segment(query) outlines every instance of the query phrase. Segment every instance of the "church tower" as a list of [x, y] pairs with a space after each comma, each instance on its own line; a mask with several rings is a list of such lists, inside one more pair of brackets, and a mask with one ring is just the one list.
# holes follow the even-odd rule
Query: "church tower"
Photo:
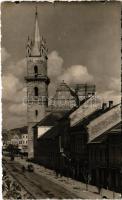
[[47, 53], [46, 42], [44, 38], [40, 36], [39, 26], [38, 21], [38, 14], [36, 9], [35, 18], [34, 31], [34, 35], [32, 40], [28, 37], [27, 45], [26, 48], [27, 68], [27, 75], [25, 78], [27, 85], [27, 111], [28, 131], [28, 156], [29, 158], [33, 158], [34, 154], [34, 147], [33, 149], [34, 143], [33, 126], [43, 118], [44, 118], [46, 113], [46, 109], [48, 105], [48, 85], [50, 81], [48, 77], [47, 76]]

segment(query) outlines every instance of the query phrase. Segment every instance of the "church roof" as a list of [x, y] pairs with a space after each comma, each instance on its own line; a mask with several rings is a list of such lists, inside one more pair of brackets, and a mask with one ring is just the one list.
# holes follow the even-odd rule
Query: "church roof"
[[69, 88], [67, 84], [63, 81], [62, 81], [58, 87], [57, 86], [56, 92], [61, 91], [69, 91]]
[[56, 92], [49, 107], [51, 108], [49, 109], [56, 110], [69, 110], [73, 107], [76, 106], [76, 101], [74, 95], [73, 97], [73, 92], [69, 86], [63, 81], [63, 83], [62, 81], [58, 87], [57, 86]]
[[74, 99], [74, 98], [71, 92], [71, 89], [63, 80], [58, 87], [57, 87], [55, 96], [53, 97], [58, 100], [61, 99]]
[[64, 111], [56, 111], [58, 112], [55, 111], [49, 114], [43, 119], [34, 126], [34, 127], [43, 126], [55, 126], [57, 124], [58, 120], [60, 120], [66, 112]]

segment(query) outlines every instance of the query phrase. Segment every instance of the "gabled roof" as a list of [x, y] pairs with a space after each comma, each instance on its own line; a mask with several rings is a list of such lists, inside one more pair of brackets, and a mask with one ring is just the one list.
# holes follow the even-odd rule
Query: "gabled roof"
[[98, 117], [107, 112], [111, 109], [112, 109], [117, 106], [119, 106], [117, 105], [119, 104], [115, 105], [111, 108], [107, 107], [108, 108], [104, 109], [101, 107], [97, 109], [93, 112], [92, 112], [87, 116], [83, 118], [81, 118], [81, 119], [77, 124], [70, 128], [72, 129], [76, 129], [74, 128], [79, 127], [83, 125], [87, 125]]
[[87, 99], [84, 103], [83, 105], [82, 105], [75, 111], [69, 116], [71, 123], [71, 127], [75, 126], [85, 118], [89, 116], [87, 115], [90, 115], [95, 112], [99, 110], [100, 108], [101, 110], [101, 102], [97, 102], [95, 98], [95, 96], [91, 96], [91, 98]]
[[121, 111], [120, 104], [118, 104], [114, 106], [106, 112], [101, 115], [90, 122], [88, 126], [87, 125], [89, 137], [89, 142], [93, 140], [99, 136], [103, 134], [107, 131], [109, 130], [116, 125], [121, 122]]
[[114, 135], [112, 134], [117, 135], [118, 135], [122, 134], [121, 125], [122, 127], [122, 122], [119, 123], [110, 129], [105, 132], [94, 139], [90, 142], [89, 143], [89, 144], [96, 143], [101, 143], [105, 141], [108, 137], [109, 136]]

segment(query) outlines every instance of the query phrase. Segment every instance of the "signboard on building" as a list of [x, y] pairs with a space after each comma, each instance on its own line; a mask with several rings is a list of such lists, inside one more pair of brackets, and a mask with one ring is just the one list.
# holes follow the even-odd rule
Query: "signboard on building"
[[91, 141], [113, 127], [121, 121], [121, 110], [120, 105], [119, 105], [115, 107], [98, 117], [89, 124], [88, 127], [89, 138], [89, 142]]

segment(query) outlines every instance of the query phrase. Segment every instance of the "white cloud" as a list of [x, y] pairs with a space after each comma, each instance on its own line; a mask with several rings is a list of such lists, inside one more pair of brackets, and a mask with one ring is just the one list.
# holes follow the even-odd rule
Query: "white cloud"
[[3, 95], [3, 99], [8, 100], [10, 100], [14, 102], [18, 96], [17, 95], [17, 91], [20, 91], [22, 89], [22, 85], [18, 78], [16, 77], [12, 74], [6, 74], [6, 75], [2, 77], [2, 81]]
[[8, 112], [6, 115], [3, 115], [3, 126], [6, 128], [10, 128], [8, 129], [19, 127], [23, 127], [21, 126], [27, 125], [27, 118], [25, 113], [25, 116], [19, 116], [18, 114], [18, 116]]
[[119, 91], [117, 92], [121, 91], [121, 78], [119, 78], [111, 77], [109, 81], [109, 89], [116, 91]]
[[50, 77], [51, 81], [50, 85], [49, 86], [49, 95], [53, 96], [55, 92], [57, 84], [63, 80], [67, 83], [69, 84], [72, 83], [85, 83], [93, 81], [93, 76], [88, 72], [87, 67], [80, 65], [74, 65], [68, 68], [63, 69], [63, 58], [59, 55], [57, 51], [52, 51], [48, 56], [48, 76]]
[[23, 59], [19, 61], [15, 63], [16, 62], [11, 62], [11, 63], [4, 65], [3, 63], [2, 68], [3, 74], [7, 74], [10, 73], [12, 74], [20, 79], [22, 79], [23, 78], [24, 79], [25, 74], [26, 76], [26, 59]]
[[58, 75], [59, 77], [62, 73], [63, 58], [60, 56], [59, 55], [57, 51], [52, 51], [48, 56], [48, 64], [47, 62], [48, 66], [48, 76], [51, 78], [55, 78], [56, 79]]
[[108, 102], [106, 101], [113, 100], [114, 102], [114, 104], [120, 103], [121, 101], [121, 79], [119, 78], [112, 77], [108, 77], [108, 79], [106, 81], [106, 87], [103, 92], [99, 92], [98, 94], [100, 98], [101, 98], [103, 102]]
[[10, 54], [7, 52], [5, 48], [2, 48], [2, 56], [1, 54], [2, 60], [2, 70], [3, 74], [2, 79], [2, 89], [3, 109], [3, 124], [7, 127], [13, 128], [21, 125], [26, 124], [26, 111], [27, 105], [23, 103], [26, 96], [26, 89], [24, 83], [24, 77], [26, 74], [26, 59], [23, 59], [17, 62], [15, 62], [11, 61], [7, 62], [7, 59], [10, 58]]
[[49, 85], [49, 96], [53, 96], [55, 94], [57, 82], [58, 82], [58, 77], [60, 77], [63, 72], [63, 58], [59, 55], [57, 51], [52, 51], [48, 56], [48, 64], [47, 62], [48, 68], [48, 75], [51, 80], [51, 83]]
[[25, 116], [27, 109], [27, 105], [23, 103], [19, 104], [12, 104], [9, 108], [9, 112], [13, 114], [15, 114], [21, 116]]
[[121, 93], [117, 93], [113, 90], [110, 90], [106, 91], [102, 93], [97, 93], [97, 96], [100, 97], [98, 98], [102, 100], [102, 102], [108, 102], [109, 100], [113, 100], [114, 104], [120, 103], [121, 101]]
[[64, 73], [57, 79], [61, 81], [62, 80], [66, 81], [65, 82], [70, 84], [71, 83], [85, 83], [93, 81], [93, 76], [90, 74], [89, 73], [87, 69], [87, 67], [80, 65], [74, 65], [70, 67], [65, 70]]
[[2, 48], [1, 49], [1, 61], [2, 63], [6, 61], [10, 56], [10, 55], [4, 47]]
[[88, 73], [87, 67], [80, 65], [75, 65], [65, 69], [63, 67], [63, 58], [59, 55], [57, 51], [52, 51], [48, 56], [48, 75], [51, 80], [51, 82], [49, 86], [49, 95], [54, 95], [57, 83], [61, 82], [63, 79], [66, 83], [70, 84], [71, 83], [82, 83], [91, 82], [93, 80], [93, 76]]
[[[19, 103], [23, 101], [23, 97], [26, 95], [25, 91], [24, 79], [25, 74], [26, 76], [26, 59], [23, 59], [17, 62], [16, 63], [12, 61], [8, 63], [2, 63], [2, 72], [3, 70], [2, 83], [3, 94], [2, 96], [4, 100], [6, 100], [10, 101], [14, 103]], [[6, 59], [11, 56], [10, 55], [5, 48], [2, 48], [2, 57], [4, 61]]]
[[21, 101], [22, 103], [22, 99], [25, 93], [25, 88], [24, 90], [23, 85], [19, 80], [19, 79], [12, 74], [9, 73], [9, 74], [4, 75], [2, 78], [2, 84], [3, 94], [2, 92], [3, 96], [2, 95], [3, 99], [14, 102], [19, 102]]

